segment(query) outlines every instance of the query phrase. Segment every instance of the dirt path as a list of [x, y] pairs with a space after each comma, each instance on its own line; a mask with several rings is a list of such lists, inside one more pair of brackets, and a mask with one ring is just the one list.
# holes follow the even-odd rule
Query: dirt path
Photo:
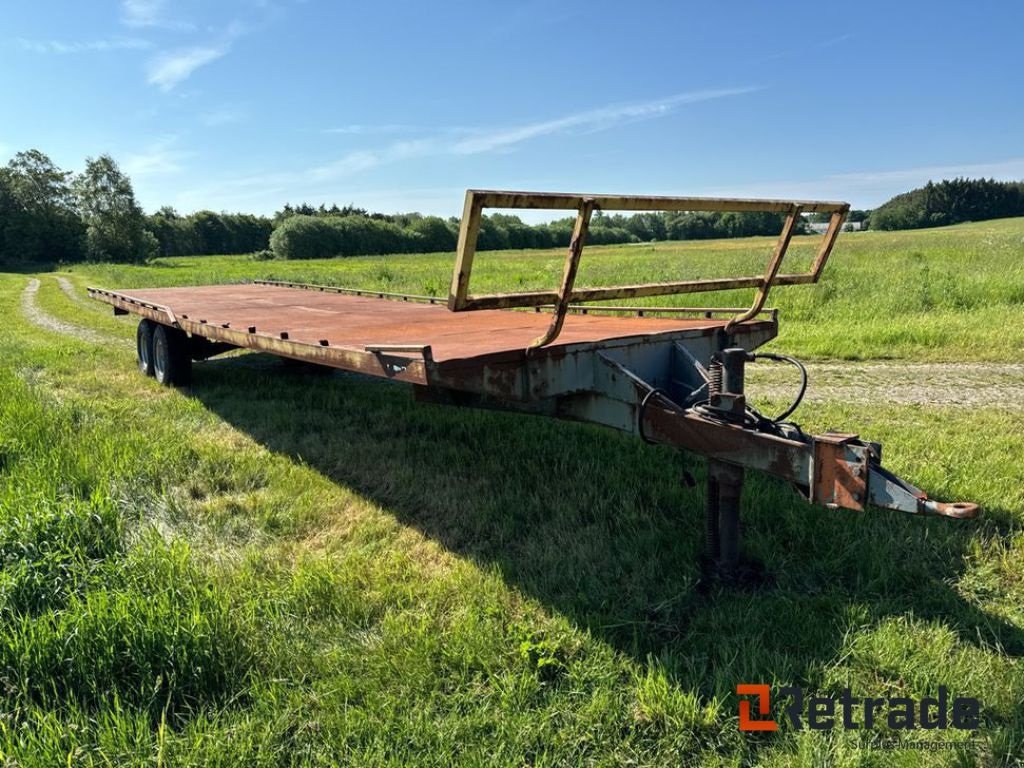
[[[49, 314], [39, 307], [36, 300], [41, 283], [38, 278], [31, 278], [24, 290], [22, 296], [22, 311], [25, 317], [32, 323], [47, 330], [84, 341], [98, 344], [117, 343], [121, 340], [95, 330], [87, 328], [58, 319]], [[69, 287], [73, 291], [73, 286], [68, 282]], [[67, 291], [62, 284], [62, 289]]]
[[88, 300], [78, 293], [74, 284], [68, 278], [57, 276], [56, 280], [59, 286], [66, 296], [67, 296], [76, 303], [84, 306], [88, 306]]
[[[1024, 411], [1024, 364], [992, 363], [916, 363], [851, 361], [846, 362], [808, 363], [809, 385], [805, 401], [810, 402], [845, 401], [849, 402], [962, 407], [999, 407]], [[751, 395], [785, 399], [794, 395], [799, 382], [797, 372], [788, 366], [766, 362], [748, 366], [747, 387]]]

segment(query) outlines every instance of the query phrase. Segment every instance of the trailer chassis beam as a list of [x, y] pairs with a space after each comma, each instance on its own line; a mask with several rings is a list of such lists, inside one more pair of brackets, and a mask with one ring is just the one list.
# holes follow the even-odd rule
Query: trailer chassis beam
[[857, 435], [844, 433], [784, 437], [712, 418], [691, 409], [680, 410], [665, 402], [657, 402], [644, 409], [637, 429], [651, 441], [705, 455], [712, 461], [758, 470], [794, 484], [810, 502], [827, 508], [863, 511], [869, 505], [920, 515], [933, 515], [957, 518], [970, 518], [977, 515], [977, 504], [964, 502], [944, 503], [929, 499], [924, 492], [885, 469], [881, 464], [881, 448], [878, 444], [860, 440]]

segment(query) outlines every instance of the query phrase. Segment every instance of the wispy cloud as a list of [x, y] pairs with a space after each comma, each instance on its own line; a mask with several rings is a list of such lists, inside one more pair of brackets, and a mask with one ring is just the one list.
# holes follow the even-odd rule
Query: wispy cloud
[[143, 177], [178, 173], [183, 170], [182, 162], [191, 154], [176, 148], [177, 142], [177, 136], [170, 135], [158, 138], [141, 152], [130, 154], [125, 157], [122, 166], [126, 173], [133, 177]]
[[[612, 105], [548, 120], [497, 128], [445, 128], [423, 129], [427, 136], [397, 141], [379, 148], [353, 150], [337, 158], [297, 172], [274, 172], [220, 180], [184, 191], [178, 200], [187, 205], [210, 205], [203, 200], [241, 200], [293, 194], [298, 199], [318, 194], [337, 195], [337, 182], [380, 166], [417, 158], [468, 156], [496, 152], [506, 152], [518, 145], [547, 136], [559, 134], [584, 134], [607, 130], [637, 121], [661, 118], [669, 115], [685, 105], [740, 95], [758, 90], [752, 87], [690, 91], [651, 101]], [[355, 130], [334, 130], [337, 134], [388, 133], [375, 129], [382, 126], [344, 126]]]
[[166, 0], [121, 0], [121, 20], [127, 27], [144, 28], [150, 27], [179, 30], [190, 30], [195, 27], [192, 23], [170, 17], [167, 13]]
[[169, 91], [192, 75], [196, 70], [226, 55], [231, 48], [227, 42], [213, 45], [192, 47], [161, 53], [149, 62], [147, 73], [147, 82], [158, 87], [164, 91]]
[[574, 132], [593, 132], [610, 129], [622, 124], [666, 116], [676, 110], [679, 106], [745, 94], [759, 89], [752, 87], [693, 91], [647, 102], [613, 105], [577, 113], [554, 119], [493, 131], [459, 141], [450, 148], [456, 154], [475, 154], [505, 149], [528, 140], [547, 135]]
[[104, 52], [120, 50], [140, 50], [152, 47], [152, 43], [147, 40], [136, 38], [123, 38], [116, 38], [81, 41], [37, 40], [17, 38], [16, 42], [24, 50], [44, 54], [70, 54], [90, 52]]
[[[665, 117], [684, 105], [741, 95], [758, 90], [754, 87], [698, 90], [649, 101], [605, 106], [548, 120], [501, 128], [482, 129], [460, 128], [454, 133], [462, 135], [455, 139], [451, 135], [400, 141], [378, 150], [358, 150], [311, 170], [311, 175], [318, 179], [333, 178], [352, 174], [382, 164], [418, 157], [442, 155], [470, 155], [509, 150], [522, 143], [549, 135], [577, 133], [591, 133], [611, 129], [628, 123]], [[370, 126], [348, 126], [352, 128]]]
[[147, 67], [147, 81], [165, 91], [169, 91], [188, 78], [197, 70], [223, 57], [229, 52], [234, 41], [248, 31], [247, 27], [239, 22], [232, 22], [218, 40], [200, 45], [195, 45], [161, 52], [149, 61]]

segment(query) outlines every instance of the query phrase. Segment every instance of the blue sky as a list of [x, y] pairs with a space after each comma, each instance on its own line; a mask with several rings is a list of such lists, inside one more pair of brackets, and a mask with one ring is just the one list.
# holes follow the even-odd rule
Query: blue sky
[[65, 168], [79, 170], [86, 156], [109, 151], [132, 176], [142, 205], [270, 213], [287, 201], [354, 203], [376, 210], [458, 214], [466, 187], [592, 192], [824, 198], [870, 207], [929, 179], [959, 175], [1024, 179], [1024, 66], [1020, 57], [1024, 3], [902, 2], [871, 3], [699, 2], [344, 2], [281, 0], [36, 2], [7, 4], [0, 29], [0, 161], [19, 149], [38, 147]]

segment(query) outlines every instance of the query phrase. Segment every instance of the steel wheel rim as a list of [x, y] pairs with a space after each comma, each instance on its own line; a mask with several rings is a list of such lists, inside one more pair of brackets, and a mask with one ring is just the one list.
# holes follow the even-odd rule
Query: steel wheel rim
[[158, 379], [163, 380], [166, 367], [166, 362], [167, 348], [165, 334], [159, 332], [154, 335], [153, 344], [153, 361], [154, 371]]
[[152, 337], [150, 333], [140, 332], [137, 335], [137, 353], [140, 369], [144, 372], [148, 372], [151, 365], [149, 343]]

